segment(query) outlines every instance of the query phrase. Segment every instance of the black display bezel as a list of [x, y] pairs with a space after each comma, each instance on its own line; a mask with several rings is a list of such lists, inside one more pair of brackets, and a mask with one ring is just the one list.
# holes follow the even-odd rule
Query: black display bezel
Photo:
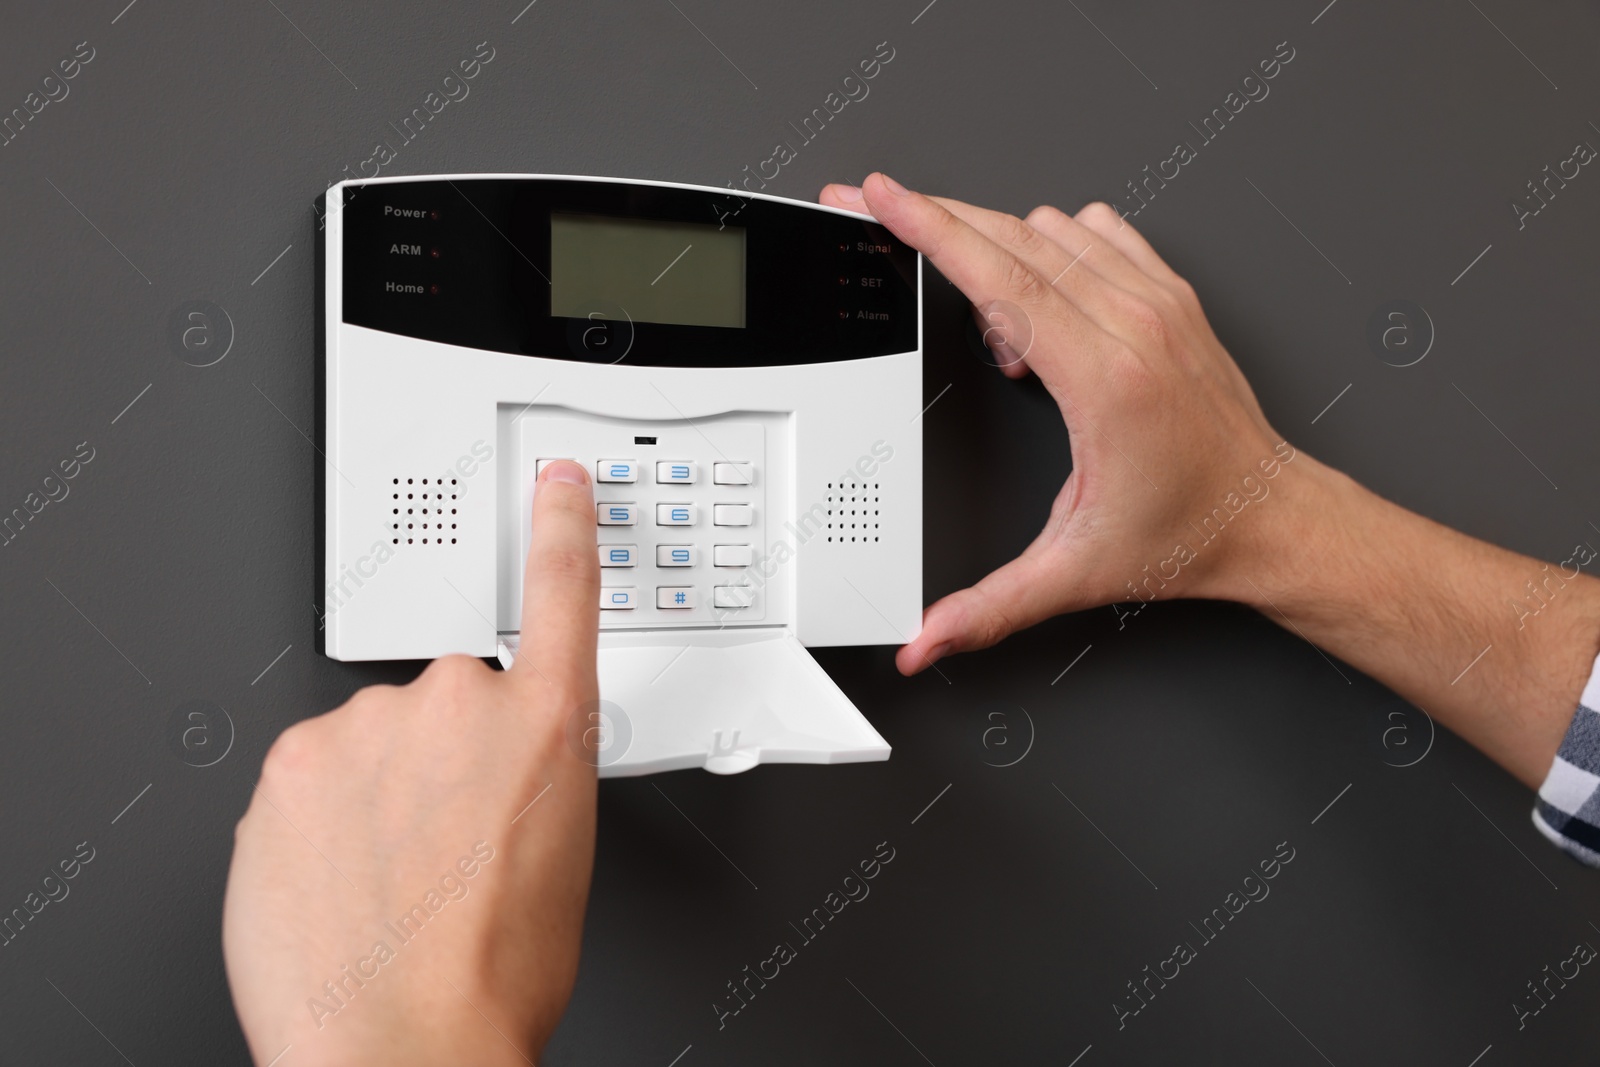
[[[869, 358], [917, 349], [917, 254], [876, 222], [802, 205], [723, 192], [579, 179], [481, 178], [369, 183], [344, 187], [343, 224], [343, 320], [347, 323], [470, 348], [596, 363], [693, 367], [789, 365]], [[746, 325], [742, 328], [551, 317], [549, 312], [550, 218], [554, 212], [744, 227], [746, 233]]]

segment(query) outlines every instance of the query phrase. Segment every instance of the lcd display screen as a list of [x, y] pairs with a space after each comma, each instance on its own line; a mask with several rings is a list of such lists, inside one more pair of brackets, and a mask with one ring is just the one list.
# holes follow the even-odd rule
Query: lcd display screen
[[665, 324], [735, 328], [746, 326], [746, 232], [740, 227], [574, 214], [551, 214], [551, 315], [557, 317], [618, 319]]

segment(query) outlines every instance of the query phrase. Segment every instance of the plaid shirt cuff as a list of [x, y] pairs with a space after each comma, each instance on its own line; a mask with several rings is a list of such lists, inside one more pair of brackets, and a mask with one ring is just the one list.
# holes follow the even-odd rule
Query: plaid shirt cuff
[[1544, 835], [1570, 855], [1587, 865], [1600, 867], [1600, 657], [1580, 697], [1580, 702], [1550, 770], [1539, 792], [1532, 818], [1535, 825]]

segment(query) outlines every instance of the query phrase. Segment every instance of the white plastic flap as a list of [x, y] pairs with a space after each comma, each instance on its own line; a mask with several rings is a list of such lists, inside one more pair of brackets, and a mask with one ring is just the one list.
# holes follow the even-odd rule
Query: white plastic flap
[[[891, 748], [786, 627], [712, 630], [603, 631], [599, 636], [598, 672], [602, 703], [593, 719], [600, 777], [634, 776], [697, 766], [723, 775], [747, 770], [761, 762], [828, 764], [887, 760]], [[500, 658], [506, 666], [515, 656], [517, 636], [506, 636]]]

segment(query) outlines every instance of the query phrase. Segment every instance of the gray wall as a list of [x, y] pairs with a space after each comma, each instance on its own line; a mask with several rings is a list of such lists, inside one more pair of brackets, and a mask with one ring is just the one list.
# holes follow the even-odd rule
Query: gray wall
[[[0, 911], [17, 905], [84, 840], [95, 858], [0, 956], [0, 1059], [7, 1063], [245, 1063], [225, 983], [217, 931], [232, 830], [273, 736], [372, 681], [408, 679], [418, 665], [340, 666], [315, 653], [312, 202], [484, 40], [495, 60], [385, 172], [525, 171], [636, 176], [720, 185], [760, 160], [882, 40], [893, 62], [770, 186], [796, 198], [880, 167], [917, 186], [1016, 211], [1115, 196], [1287, 39], [1296, 58], [1134, 221], [1195, 285], [1276, 425], [1297, 444], [1410, 507], [1478, 535], [1551, 560], [1600, 533], [1594, 411], [1600, 173], [1589, 167], [1519, 231], [1510, 198], [1581, 139], [1599, 146], [1594, 5], [1480, 0], [1192, 5], [906, 3], [757, 7], [727, 2], [397, 4], [326, 9], [297, 0], [219, 4], [13, 5], [0, 40], [0, 110], [10, 111], [82, 40], [95, 56], [0, 154], [4, 363], [0, 367], [0, 512], [21, 505], [83, 441], [94, 457], [1, 553]], [[604, 785], [598, 862], [580, 985], [547, 1063], [1073, 1062], [1470, 1063], [1567, 1062], [1600, 1036], [1586, 974], [1519, 1032], [1510, 1002], [1584, 938], [1600, 944], [1600, 877], [1566, 862], [1533, 832], [1526, 789], [1414, 711], [1267, 621], [1225, 606], [1170, 603], [1119, 626], [1110, 608], [1065, 619], [907, 682], [883, 649], [824, 651], [819, 659], [896, 747], [890, 763], [836, 769], [764, 768], [729, 780], [692, 772]], [[1006, 382], [971, 355], [958, 294], [932, 277], [926, 327], [928, 412], [928, 595], [969, 583], [1027, 543], [1069, 464], [1060, 418], [1037, 386]], [[1120, 1031], [1112, 1003], [1285, 840], [1296, 857], [1257, 902]], [[883, 840], [894, 862], [742, 1012], [719, 1029], [712, 1004]], [[1391, 367], [1366, 342], [1368, 317], [1395, 298], [1422, 305], [1437, 335], [1422, 363]], [[209, 349], [174, 344], [167, 320], [191, 301], [214, 302]], [[215, 707], [200, 753], [177, 742], [190, 701]]]

